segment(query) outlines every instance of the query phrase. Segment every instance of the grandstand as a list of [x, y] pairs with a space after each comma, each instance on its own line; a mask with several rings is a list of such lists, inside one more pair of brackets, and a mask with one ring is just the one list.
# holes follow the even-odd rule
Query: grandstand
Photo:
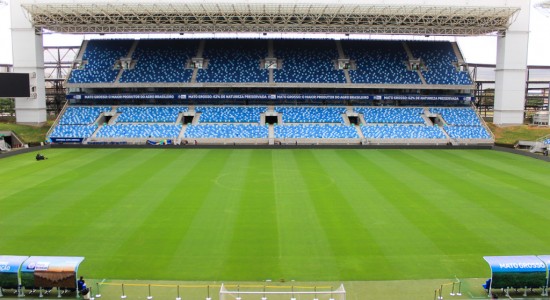
[[[83, 42], [74, 69], [66, 81], [72, 92], [67, 95], [70, 104], [49, 135], [50, 142], [115, 142], [144, 143], [149, 140], [170, 139], [176, 144], [189, 144], [190, 140], [210, 144], [340, 144], [345, 145], [404, 144], [491, 144], [494, 138], [471, 106], [473, 84], [457, 44], [452, 42], [388, 41], [369, 41], [256, 39], [164, 40], [93, 40]], [[412, 87], [419, 91], [412, 94], [407, 90]], [[98, 101], [113, 106], [97, 106]], [[76, 115], [86, 121], [74, 120]], [[336, 92], [325, 90], [338, 87]], [[378, 87], [384, 87], [384, 92], [380, 93]]]

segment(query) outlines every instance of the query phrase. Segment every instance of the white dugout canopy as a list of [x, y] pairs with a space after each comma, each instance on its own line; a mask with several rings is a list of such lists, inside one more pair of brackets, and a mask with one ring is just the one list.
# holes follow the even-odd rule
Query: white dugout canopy
[[411, 35], [429, 35], [462, 36], [501, 33], [507, 30], [521, 8], [509, 4], [507, 0], [485, 0], [481, 1], [459, 0], [435, 0], [413, 1], [402, 0], [344, 1], [311, 0], [299, 1], [294, 0], [266, 1], [227, 0], [185, 1], [138, 1], [110, 1], [106, 0], [90, 1], [77, 0], [58, 2], [50, 0], [22, 0], [22, 5], [30, 21], [38, 31], [44, 30], [63, 33], [175, 33], [198, 32], [271, 32], [370, 34]]

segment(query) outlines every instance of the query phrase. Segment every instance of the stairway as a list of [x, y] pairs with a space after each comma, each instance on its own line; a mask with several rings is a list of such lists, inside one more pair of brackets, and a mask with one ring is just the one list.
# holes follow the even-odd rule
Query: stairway
[[[274, 51], [273, 40], [268, 40], [268, 58], [274, 58]], [[274, 83], [274, 74], [273, 69], [268, 69], [269, 83]]]
[[[132, 45], [127, 54], [125, 58], [130, 59], [132, 58], [133, 54], [139, 43], [139, 40], [135, 40]], [[119, 81], [124, 71], [124, 70], [122, 67], [119, 71], [115, 80], [114, 83], [119, 83]]]
[[[195, 58], [202, 58], [204, 52], [205, 44], [205, 40], [201, 40], [199, 44]], [[190, 83], [196, 83], [196, 79], [198, 72], [199, 69], [197, 68], [196, 67], [193, 71]], [[206, 62], [204, 60], [203, 62], [203, 68], [206, 68], [207, 66]]]
[[[406, 42], [402, 42], [403, 47], [405, 50], [407, 54], [409, 61], [413, 60], [415, 59], [412, 53], [412, 52]], [[427, 83], [420, 69], [416, 70], [416, 71], [422, 83], [422, 84], [426, 85]]]

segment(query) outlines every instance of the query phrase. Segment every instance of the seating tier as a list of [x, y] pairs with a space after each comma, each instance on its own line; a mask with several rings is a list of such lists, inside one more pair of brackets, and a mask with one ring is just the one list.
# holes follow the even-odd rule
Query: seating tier
[[155, 83], [164, 82], [168, 83], [181, 82], [190, 82], [193, 70], [185, 68], [188, 61], [195, 55], [198, 45], [197, 41], [187, 40], [140, 40], [137, 47], [132, 55], [132, 59], [136, 61], [135, 68], [124, 71], [120, 79], [120, 83], [132, 83], [136, 82], [149, 83]]
[[97, 128], [97, 125], [57, 125], [54, 129], [49, 137], [70, 138], [87, 138], [91, 136]]
[[472, 108], [430, 108], [430, 113], [440, 114], [445, 121], [449, 125], [472, 126], [481, 126], [482, 124], [478, 116]]
[[275, 107], [275, 111], [282, 114], [282, 119], [283, 123], [344, 123], [342, 115], [346, 111], [346, 107], [290, 107], [286, 106], [284, 107]]
[[206, 43], [203, 58], [208, 60], [208, 65], [207, 69], [199, 69], [197, 75], [197, 82], [219, 82], [223, 83], [227, 82], [240, 83], [260, 82], [267, 83], [269, 79], [268, 76], [268, 70], [261, 68], [261, 60], [267, 58], [267, 41], [263, 40], [208, 40]]
[[445, 139], [445, 136], [439, 127], [435, 126], [417, 125], [373, 125], [369, 126], [361, 126], [362, 132], [365, 138], [370, 139]]
[[172, 139], [177, 138], [182, 128], [181, 124], [174, 125], [160, 124], [117, 124], [113, 125], [103, 125], [95, 136], [99, 138], [170, 138]]
[[166, 107], [162, 106], [133, 107], [132, 107], [122, 106], [117, 108], [117, 112], [121, 113], [116, 121], [120, 123], [141, 123], [139, 122], [161, 123], [176, 122], [179, 114], [188, 110], [187, 107], [170, 106]]
[[456, 139], [489, 139], [492, 137], [483, 126], [445, 126], [444, 129], [451, 138]]
[[326, 124], [298, 124], [294, 125], [280, 125], [274, 127], [275, 138], [299, 138], [330, 139], [359, 138], [356, 130], [354, 126]]
[[112, 110], [112, 107], [102, 106], [96, 106], [98, 107], [89, 106], [85, 107], [83, 106], [81, 107], [68, 107], [63, 115], [60, 119], [59, 124], [62, 125], [78, 125], [91, 124], [96, 121], [96, 120], [102, 112], [107, 112]]
[[411, 71], [407, 70], [406, 61], [409, 59], [401, 41], [342, 41], [343, 48], [347, 56], [356, 63], [356, 70], [348, 70], [352, 83], [373, 84], [422, 84], [421, 80], [416, 71]]
[[374, 107], [362, 107], [360, 108], [355, 108], [354, 110], [355, 112], [363, 114], [366, 123], [391, 123], [414, 124], [425, 124], [424, 120], [422, 116], [424, 109], [422, 108], [396, 108], [388, 107], [384, 108]]
[[90, 40], [83, 56], [83, 60], [87, 62], [82, 69], [76, 69], [71, 72], [71, 76], [68, 80], [69, 83], [110, 83], [114, 82], [120, 70], [114, 68], [116, 60], [126, 56], [133, 42], [132, 40]]
[[278, 69], [274, 70], [274, 81], [284, 83], [346, 83], [344, 72], [335, 68], [335, 61], [339, 58], [336, 44], [332, 41], [326, 41], [310, 40], [306, 41], [300, 40], [293, 40], [289, 41], [281, 40], [274, 41], [275, 55], [277, 59], [282, 59], [282, 66]]
[[201, 113], [200, 118], [200, 123], [259, 123], [261, 118], [261, 113], [264, 113], [267, 109], [267, 107], [248, 107], [214, 106], [200, 106], [195, 108], [196, 111]]
[[188, 126], [184, 134], [184, 138], [268, 138], [268, 127], [263, 125], [255, 124], [200, 124], [198, 125], [188, 125]]
[[457, 58], [450, 42], [428, 42], [414, 41], [412, 42], [407, 42], [414, 57], [422, 59], [425, 63], [427, 70], [423, 70], [422, 73], [427, 83], [427, 84], [448, 85], [468, 85], [472, 84], [468, 71], [458, 71], [456, 66], [452, 64], [457, 62]]

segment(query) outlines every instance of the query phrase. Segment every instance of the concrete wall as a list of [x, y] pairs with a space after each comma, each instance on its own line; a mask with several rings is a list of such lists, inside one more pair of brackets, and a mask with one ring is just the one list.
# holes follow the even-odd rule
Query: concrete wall
[[524, 117], [525, 91], [526, 87], [529, 32], [530, 0], [514, 0], [513, 2], [519, 6], [521, 6], [521, 10], [512, 24], [504, 35], [497, 38], [497, 61], [495, 73], [496, 78], [495, 87], [494, 123], [499, 125], [514, 124], [522, 124]]
[[11, 0], [11, 27], [13, 58], [13, 72], [20, 73], [27, 73], [31, 74], [31, 87], [33, 87], [30, 98], [15, 98], [15, 104], [16, 120], [18, 124], [41, 125], [46, 122], [46, 109], [45, 90], [43, 50], [42, 35], [35, 35], [35, 30], [25, 14], [20, 4], [21, 0]]

